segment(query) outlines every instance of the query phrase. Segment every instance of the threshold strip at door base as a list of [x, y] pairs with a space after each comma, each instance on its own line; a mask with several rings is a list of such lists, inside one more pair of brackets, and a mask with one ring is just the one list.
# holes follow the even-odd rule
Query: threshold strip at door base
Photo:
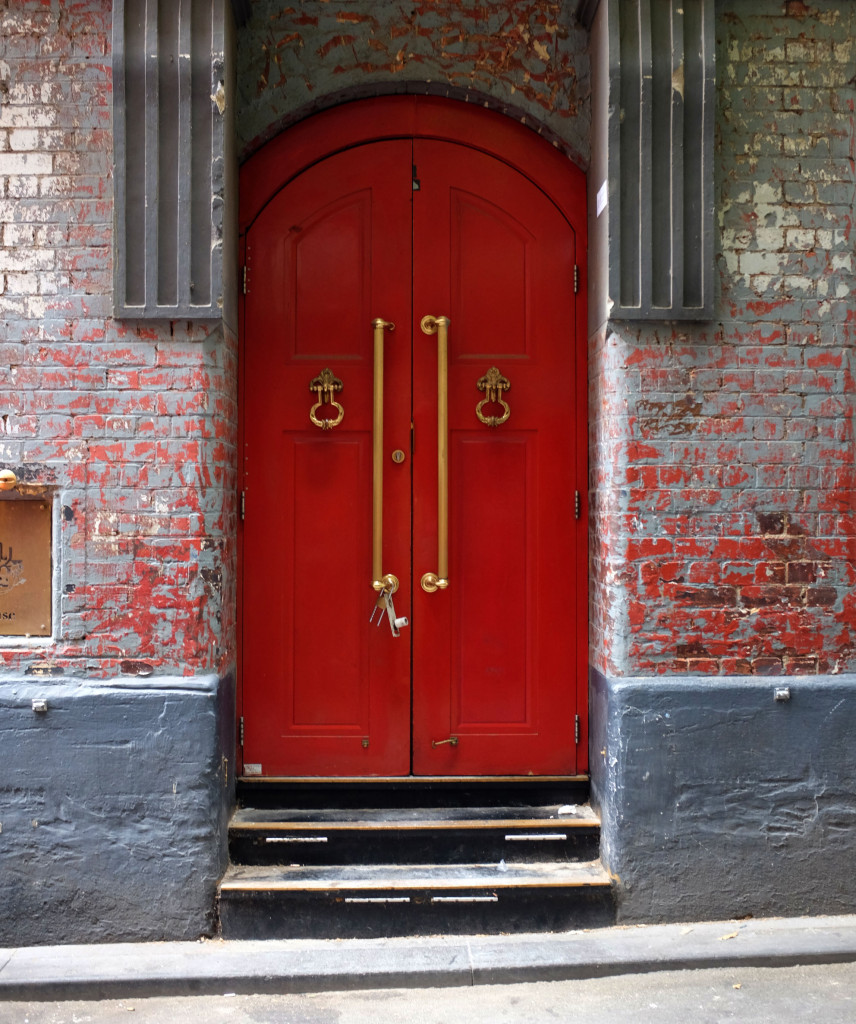
[[541, 783], [584, 783], [590, 781], [587, 773], [576, 775], [537, 775], [437, 776], [335, 776], [331, 777], [311, 776], [239, 776], [237, 781], [243, 785], [254, 786], [299, 784], [302, 785], [374, 785], [404, 784], [408, 785], [453, 783], [528, 783], [534, 785]]

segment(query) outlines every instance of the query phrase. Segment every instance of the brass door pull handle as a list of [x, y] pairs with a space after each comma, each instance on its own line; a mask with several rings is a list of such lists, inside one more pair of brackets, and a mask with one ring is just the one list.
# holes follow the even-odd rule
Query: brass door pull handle
[[[333, 395], [341, 391], [343, 387], [342, 379], [337, 378], [329, 368], [324, 368], [321, 373], [310, 382], [309, 389], [316, 394], [318, 400], [312, 407], [309, 415], [312, 423], [323, 430], [329, 430], [341, 423], [344, 416], [344, 410], [341, 404], [333, 399]], [[316, 414], [317, 410], [324, 404], [331, 404], [337, 411], [336, 419], [319, 419]]]
[[437, 428], [438, 454], [438, 569], [436, 573], [428, 572], [421, 577], [422, 588], [427, 592], [432, 593], [449, 586], [448, 571], [448, 328], [450, 321], [448, 317], [426, 315], [421, 321], [421, 328], [424, 334], [438, 334], [438, 405]]
[[374, 384], [373, 407], [373, 484], [372, 507], [372, 588], [380, 594], [387, 592], [391, 595], [398, 589], [398, 581], [395, 576], [383, 573], [383, 406], [384, 380], [384, 330], [394, 330], [395, 324], [376, 317], [372, 322], [374, 342]]
[[[491, 366], [485, 375], [478, 380], [477, 386], [480, 391], [485, 392], [485, 397], [476, 405], [476, 414], [479, 421], [490, 427], [496, 427], [506, 422], [510, 415], [510, 407], [502, 396], [503, 391], [510, 389], [510, 381], [504, 377], [496, 366]], [[499, 404], [503, 410], [502, 416], [487, 416], [481, 411], [487, 403]]]

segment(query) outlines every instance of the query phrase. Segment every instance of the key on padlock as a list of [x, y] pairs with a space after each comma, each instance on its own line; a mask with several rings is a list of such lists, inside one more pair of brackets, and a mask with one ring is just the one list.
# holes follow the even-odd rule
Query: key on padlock
[[370, 617], [370, 624], [374, 621], [376, 612], [378, 616], [376, 625], [379, 627], [382, 624], [384, 612], [386, 605], [385, 599], [386, 591], [384, 588], [378, 594], [375, 604], [372, 609]]

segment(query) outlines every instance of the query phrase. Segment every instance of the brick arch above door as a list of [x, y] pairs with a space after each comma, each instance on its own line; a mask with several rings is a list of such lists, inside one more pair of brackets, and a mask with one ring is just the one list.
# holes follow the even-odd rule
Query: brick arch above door
[[276, 0], [252, 0], [239, 22], [236, 47], [238, 92], [237, 127], [238, 151], [242, 159], [276, 134], [304, 118], [348, 99], [414, 92], [464, 98], [475, 105], [505, 110], [556, 139], [584, 165], [588, 160], [590, 123], [590, 36], [576, 16], [577, 0], [523, 0], [487, 5], [434, 4], [369, 3], [352, 0], [330, 0], [320, 4], [284, 5]]

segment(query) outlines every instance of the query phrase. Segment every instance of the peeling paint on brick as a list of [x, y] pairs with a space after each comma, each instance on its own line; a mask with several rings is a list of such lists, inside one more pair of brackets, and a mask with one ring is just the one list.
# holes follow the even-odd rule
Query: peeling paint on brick
[[[0, 459], [19, 467], [19, 476], [36, 484], [50, 484], [60, 504], [60, 612], [51, 662], [67, 674], [105, 678], [145, 664], [147, 673], [179, 675], [228, 670], [234, 660], [236, 477], [236, 339], [221, 325], [118, 322], [112, 319], [112, 175], [110, 35], [111, 4], [97, 0], [65, 5], [23, 0], [0, 6], [0, 378], [4, 396], [0, 416]], [[0, 644], [0, 664], [7, 671], [27, 671], [44, 653]]]
[[833, 56], [835, 46], [855, 33], [856, 9], [837, 3], [733, 3], [717, 5], [717, 200], [720, 282], [716, 323], [695, 327], [606, 325], [591, 341], [592, 639], [595, 666], [610, 675], [840, 673], [856, 668], [853, 586], [856, 574], [856, 479], [853, 280], [851, 234], [856, 183], [853, 154], [852, 54]]
[[395, 92], [436, 92], [485, 103], [527, 119], [531, 126], [563, 145], [584, 167], [587, 163], [589, 121], [587, 36], [574, 18], [574, 4], [565, 0], [507, 0], [489, 5], [454, 2], [356, 4], [347, 0], [324, 0], [284, 5], [265, 0], [254, 2], [250, 22], [239, 34], [238, 67], [241, 113], [239, 117], [239, 148], [246, 155], [290, 122], [345, 98]]

